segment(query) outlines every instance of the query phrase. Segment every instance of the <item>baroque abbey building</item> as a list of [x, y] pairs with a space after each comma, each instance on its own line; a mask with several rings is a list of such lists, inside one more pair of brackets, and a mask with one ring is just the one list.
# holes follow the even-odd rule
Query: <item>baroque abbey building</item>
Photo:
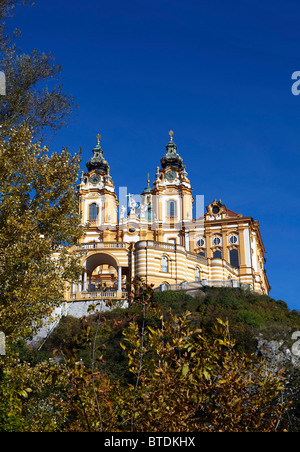
[[160, 162], [156, 169], [155, 179], [151, 185], [148, 177], [147, 185], [138, 198], [126, 193], [122, 200], [118, 199], [108, 163], [104, 157], [99, 135], [91, 157], [87, 164], [87, 172], [82, 174], [78, 187], [79, 207], [82, 222], [87, 228], [85, 236], [76, 248], [84, 251], [82, 261], [83, 270], [82, 277], [76, 284], [72, 284], [66, 295], [67, 301], [81, 301], [95, 298], [102, 299], [108, 297], [125, 298], [127, 283], [137, 276], [141, 277], [146, 283], [153, 284], [156, 290], [196, 289], [206, 285], [215, 286], [244, 287], [262, 294], [268, 294], [270, 288], [264, 267], [264, 257], [265, 251], [260, 232], [258, 222], [251, 217], [236, 213], [229, 209], [220, 201], [214, 200], [201, 212], [201, 198], [198, 204], [200, 208], [195, 209], [191, 183], [182, 158], [177, 151], [177, 147], [173, 139], [173, 132], [169, 131], [170, 138]]

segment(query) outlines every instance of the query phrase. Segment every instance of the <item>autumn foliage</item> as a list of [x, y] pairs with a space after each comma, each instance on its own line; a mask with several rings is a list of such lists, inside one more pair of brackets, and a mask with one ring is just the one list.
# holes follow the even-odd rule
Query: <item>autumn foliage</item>
[[[86, 340], [90, 345], [94, 363], [91, 368], [85, 366], [72, 350], [55, 350], [62, 358], [59, 364], [50, 362], [31, 367], [27, 364], [6, 361], [0, 386], [1, 400], [6, 400], [4, 408], [0, 403], [2, 430], [32, 431], [119, 432], [268, 432], [285, 430], [283, 416], [287, 406], [281, 402], [281, 393], [284, 388], [282, 374], [273, 375], [268, 372], [263, 361], [236, 351], [234, 342], [230, 337], [230, 324], [218, 318], [212, 334], [208, 336], [200, 329], [191, 327], [189, 311], [176, 315], [171, 311], [164, 315], [158, 305], [153, 305], [149, 287], [143, 286], [147, 289], [132, 300], [139, 306], [140, 316], [132, 319], [124, 329], [120, 343], [128, 358], [128, 368], [133, 377], [131, 384], [109, 379], [100, 369], [103, 358], [103, 347], [95, 347], [96, 342], [87, 321], [82, 322]], [[145, 319], [149, 310], [157, 321], [157, 327], [147, 326]], [[102, 314], [98, 312], [95, 318], [99, 330], [105, 322]]]

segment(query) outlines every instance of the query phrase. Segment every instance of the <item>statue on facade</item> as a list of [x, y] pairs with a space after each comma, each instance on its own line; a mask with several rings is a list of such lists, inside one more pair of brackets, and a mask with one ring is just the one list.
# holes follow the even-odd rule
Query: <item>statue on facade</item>
[[135, 211], [138, 206], [137, 202], [135, 200], [133, 195], [130, 194], [126, 196], [130, 197], [129, 198], [130, 213], [133, 214], [135, 214]]
[[141, 204], [140, 207], [141, 219], [142, 217], [145, 218], [145, 214], [148, 208], [148, 206], [144, 204]]
[[126, 210], [126, 208], [123, 204], [120, 208], [120, 219], [124, 219]]

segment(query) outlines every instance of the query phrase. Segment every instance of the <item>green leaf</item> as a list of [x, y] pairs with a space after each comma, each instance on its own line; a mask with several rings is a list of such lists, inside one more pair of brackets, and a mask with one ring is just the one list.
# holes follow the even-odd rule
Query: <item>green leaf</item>
[[189, 364], [186, 363], [186, 365], [185, 363], [182, 369], [182, 375], [185, 376], [186, 376], [189, 370]]

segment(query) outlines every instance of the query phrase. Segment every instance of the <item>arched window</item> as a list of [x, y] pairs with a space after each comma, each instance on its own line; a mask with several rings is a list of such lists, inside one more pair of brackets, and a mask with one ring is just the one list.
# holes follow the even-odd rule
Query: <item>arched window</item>
[[161, 272], [168, 272], [169, 270], [169, 265], [168, 258], [166, 256], [162, 256], [161, 261]]
[[163, 282], [160, 286], [160, 290], [162, 291], [166, 291], [169, 290], [169, 284], [167, 282]]
[[97, 204], [95, 203], [91, 203], [89, 207], [89, 220], [97, 220], [98, 216], [98, 213], [99, 209]]
[[177, 215], [176, 202], [176, 201], [171, 200], [167, 202], [167, 216], [170, 217], [175, 217]]
[[222, 252], [219, 250], [215, 250], [213, 253], [213, 258], [217, 258], [222, 259]]
[[195, 281], [199, 282], [200, 280], [200, 271], [198, 267], [196, 267], [195, 270]]
[[230, 263], [232, 266], [233, 267], [238, 268], [239, 266], [239, 254], [238, 249], [231, 249], [230, 252]]

